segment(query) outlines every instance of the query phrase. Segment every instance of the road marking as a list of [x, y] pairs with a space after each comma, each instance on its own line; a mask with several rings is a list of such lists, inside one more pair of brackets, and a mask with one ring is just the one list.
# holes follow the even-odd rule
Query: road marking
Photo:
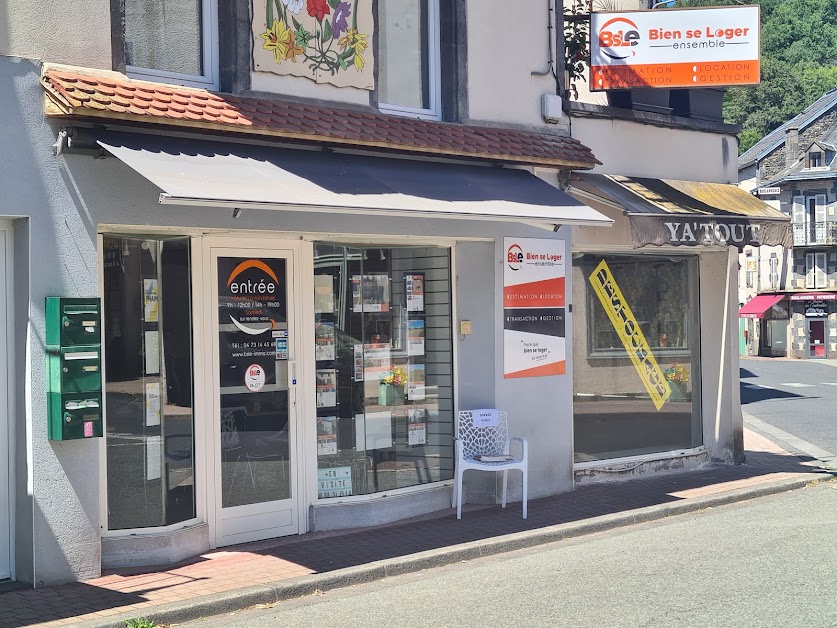
[[837, 386], [837, 382], [822, 382], [822, 384], [826, 385]]
[[783, 386], [797, 388], [814, 387], [814, 385], [812, 384], [798, 383], [781, 383], [778, 385]]
[[812, 443], [799, 438], [785, 431], [775, 427], [745, 412], [742, 412], [745, 424], [764, 434], [766, 434], [778, 440], [796, 450], [818, 460], [834, 464], [836, 458], [834, 454], [820, 448]]
[[766, 385], [754, 383], [744, 382], [745, 385], [755, 387], [772, 390], [772, 387]]

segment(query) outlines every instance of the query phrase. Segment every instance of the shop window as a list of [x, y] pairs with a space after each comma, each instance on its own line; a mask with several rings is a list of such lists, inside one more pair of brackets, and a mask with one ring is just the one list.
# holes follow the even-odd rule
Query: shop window
[[440, 91], [440, 31], [439, 0], [388, 0], [378, 3], [378, 61], [379, 65], [377, 89], [380, 109], [387, 112], [436, 119], [441, 118]]
[[453, 479], [453, 416], [450, 251], [444, 248], [358, 248], [318, 243], [315, 247], [315, 326], [318, 487], [319, 498], [359, 495]]
[[104, 316], [108, 529], [117, 530], [172, 525], [195, 517], [194, 439], [190, 247], [188, 238], [157, 239], [104, 236]]
[[[697, 260], [693, 257], [673, 257], [584, 254], [573, 260], [574, 317], [574, 421], [576, 462], [617, 458], [697, 447], [702, 444], [700, 413], [700, 345]], [[597, 291], [596, 280], [608, 284], [603, 292]]]
[[129, 75], [142, 79], [202, 87], [217, 88], [217, 0], [124, 0], [124, 31], [125, 61]]

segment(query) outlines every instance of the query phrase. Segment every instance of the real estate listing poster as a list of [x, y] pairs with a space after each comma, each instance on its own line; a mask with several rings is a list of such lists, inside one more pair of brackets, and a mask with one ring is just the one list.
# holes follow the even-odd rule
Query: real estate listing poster
[[334, 369], [318, 369], [316, 372], [316, 404], [318, 408], [325, 407], [334, 407], [337, 403], [337, 371]]
[[415, 446], [427, 444], [427, 410], [424, 408], [409, 408], [407, 416], [408, 440], [408, 446]]
[[424, 400], [426, 396], [425, 373], [425, 364], [409, 364], [408, 369], [407, 398], [412, 401], [420, 401]]
[[390, 308], [390, 291], [389, 276], [385, 274], [360, 275], [352, 276], [353, 312], [388, 312]]
[[566, 369], [565, 320], [565, 242], [561, 240], [522, 238], [504, 238], [504, 377], [509, 378], [533, 377], [564, 374]]
[[317, 417], [317, 455], [320, 456], [332, 455], [337, 453], [337, 416], [329, 416], [327, 417]]
[[335, 360], [335, 324], [332, 322], [323, 322], [315, 324], [315, 359], [319, 361], [322, 360]]
[[423, 356], [425, 353], [425, 320], [409, 320], [407, 323], [407, 352], [408, 356]]

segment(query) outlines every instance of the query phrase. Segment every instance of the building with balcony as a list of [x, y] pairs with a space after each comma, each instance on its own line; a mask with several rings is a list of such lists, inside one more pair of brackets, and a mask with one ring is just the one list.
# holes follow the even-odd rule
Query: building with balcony
[[740, 186], [791, 217], [793, 234], [792, 247], [764, 247], [758, 251], [748, 247], [741, 253], [739, 283], [739, 301], [746, 309], [742, 310], [743, 353], [804, 358], [837, 357], [837, 212], [837, 89], [825, 94], [799, 114], [763, 138], [738, 158]]
[[[388, 523], [451, 507], [457, 410], [494, 407], [507, 411], [515, 434], [529, 438], [529, 498], [573, 490], [575, 484], [742, 461], [743, 441], [735, 347], [737, 247], [783, 241], [788, 219], [735, 187], [736, 128], [720, 121], [720, 99], [708, 120], [686, 90], [623, 94], [605, 102], [565, 101], [561, 12], [555, 1], [445, 0], [79, 0], [64, 3], [0, 2], [0, 110], [4, 131], [0, 165], [0, 467], [12, 471], [0, 479], [0, 576], [42, 585], [94, 577], [109, 567], [169, 564], [217, 547], [310, 532]], [[46, 310], [47, 297], [71, 298], [64, 323], [89, 345], [71, 371], [85, 374], [84, 386], [55, 365], [65, 348], [51, 343], [57, 321]], [[470, 503], [497, 504], [503, 488], [488, 474], [468, 475], [464, 493]], [[522, 497], [521, 484], [510, 483], [510, 502]], [[76, 388], [65, 401], [54, 382]]]

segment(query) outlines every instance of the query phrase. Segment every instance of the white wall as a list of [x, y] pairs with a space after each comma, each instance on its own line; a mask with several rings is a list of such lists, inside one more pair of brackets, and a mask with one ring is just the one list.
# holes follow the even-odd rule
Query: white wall
[[111, 45], [110, 0], [41, 0], [37, 2], [18, 0], [0, 0], [0, 55], [23, 57], [58, 63], [63, 63], [110, 70], [112, 66]]
[[492, 121], [512, 124], [545, 126], [541, 113], [541, 95], [556, 93], [556, 81], [550, 74], [543, 77], [531, 76], [532, 71], [541, 71], [547, 67], [549, 41], [547, 29], [548, 17], [548, 0], [534, 0], [512, 3], [501, 0], [469, 0], [467, 6], [468, 74], [469, 118], [473, 121]]
[[663, 128], [631, 121], [573, 116], [571, 123], [571, 136], [592, 149], [593, 153], [604, 164], [593, 169], [593, 173], [612, 174], [640, 177], [727, 183], [737, 183], [737, 142], [734, 136], [680, 129]]

